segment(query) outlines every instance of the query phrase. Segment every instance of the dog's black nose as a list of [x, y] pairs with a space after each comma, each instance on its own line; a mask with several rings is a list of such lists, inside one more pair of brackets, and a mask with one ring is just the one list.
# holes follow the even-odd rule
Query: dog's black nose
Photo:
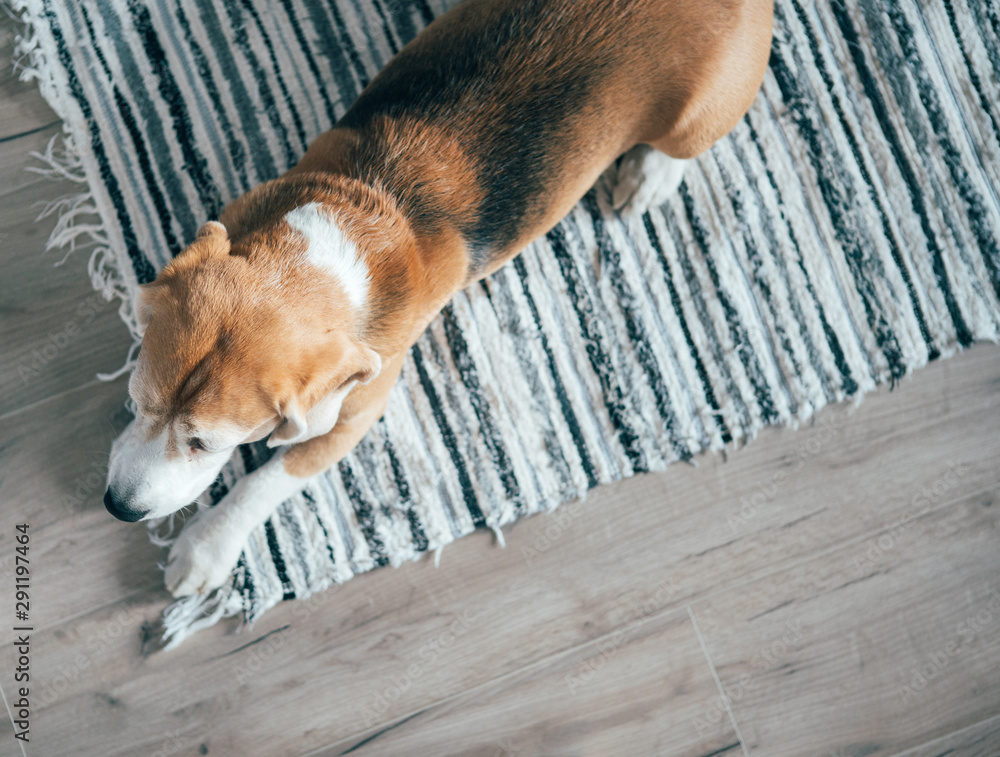
[[123, 506], [115, 500], [109, 487], [104, 496], [104, 503], [109, 513], [118, 519], [127, 522], [137, 522], [147, 513], [144, 511], [138, 511], [128, 507]]

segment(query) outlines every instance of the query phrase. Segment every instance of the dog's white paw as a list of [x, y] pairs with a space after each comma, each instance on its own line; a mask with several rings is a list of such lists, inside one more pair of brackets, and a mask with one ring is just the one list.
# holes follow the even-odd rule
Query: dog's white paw
[[229, 579], [242, 551], [245, 540], [243, 534], [225, 528], [225, 514], [212, 510], [202, 511], [183, 531], [170, 550], [165, 575], [165, 586], [175, 598], [195, 594], [206, 594], [226, 583]]
[[612, 207], [623, 216], [641, 215], [651, 208], [664, 204], [680, 185], [688, 161], [675, 159], [645, 144], [635, 146], [622, 157], [618, 167], [612, 190]]

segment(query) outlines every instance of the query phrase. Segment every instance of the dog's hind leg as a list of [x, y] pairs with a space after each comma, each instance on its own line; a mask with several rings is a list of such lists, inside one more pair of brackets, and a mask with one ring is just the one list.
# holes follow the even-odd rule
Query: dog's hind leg
[[620, 158], [614, 175], [610, 176], [612, 207], [623, 216], [641, 215], [651, 208], [664, 204], [677, 189], [683, 179], [685, 168], [689, 161], [673, 158], [647, 144], [638, 144]]

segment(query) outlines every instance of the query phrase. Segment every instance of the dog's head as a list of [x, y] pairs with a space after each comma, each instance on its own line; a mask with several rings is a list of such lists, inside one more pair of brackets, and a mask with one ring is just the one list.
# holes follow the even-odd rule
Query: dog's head
[[363, 279], [347, 284], [310, 263], [312, 237], [322, 233], [322, 213], [290, 215], [266, 236], [255, 238], [233, 250], [225, 226], [213, 221], [202, 226], [195, 241], [166, 267], [154, 283], [140, 287], [135, 304], [136, 319], [144, 331], [143, 342], [128, 389], [136, 407], [136, 418], [113, 444], [105, 505], [120, 520], [133, 521], [164, 516], [189, 504], [212, 482], [238, 445], [267, 437], [270, 446], [294, 443], [327, 433], [336, 424], [344, 397], [358, 384], [370, 381], [381, 369], [380, 355], [356, 339], [357, 297], [351, 286], [364, 284], [364, 266], [353, 271]]

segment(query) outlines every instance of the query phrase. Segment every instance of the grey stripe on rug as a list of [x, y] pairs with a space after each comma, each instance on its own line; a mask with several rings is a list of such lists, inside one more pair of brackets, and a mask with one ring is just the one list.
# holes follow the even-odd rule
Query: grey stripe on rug
[[[828, 3], [776, 0], [775, 42], [763, 91], [735, 131], [692, 165], [679, 192], [668, 204], [627, 225], [608, 210], [607, 187], [598, 185], [559, 225], [506, 268], [454, 298], [411, 351], [386, 413], [355, 451], [307, 490], [289, 500], [248, 543], [231, 586], [204, 600], [186, 599], [167, 609], [166, 634], [173, 643], [229, 614], [253, 620], [282, 599], [303, 597], [380, 565], [397, 565], [481, 527], [498, 528], [524, 515], [547, 511], [593, 487], [747, 440], [769, 424], [798, 424], [826, 404], [861, 394], [973, 342], [1000, 336], [1000, 202], [996, 193], [1000, 146], [1000, 10], [983, 0], [834, 0]], [[293, 165], [312, 139], [330, 126], [380, 68], [445, 6], [436, 0], [128, 0], [12, 0], [30, 28], [20, 47], [26, 69], [67, 125], [63, 146], [45, 155], [53, 171], [86, 184], [87, 190], [64, 204], [51, 246], [96, 241], [91, 268], [95, 288], [121, 300], [121, 317], [135, 334], [130, 294], [175, 255], [226, 202]], [[242, 448], [209, 493], [217, 502], [238, 477], [262, 464], [269, 451], [259, 445]]]

